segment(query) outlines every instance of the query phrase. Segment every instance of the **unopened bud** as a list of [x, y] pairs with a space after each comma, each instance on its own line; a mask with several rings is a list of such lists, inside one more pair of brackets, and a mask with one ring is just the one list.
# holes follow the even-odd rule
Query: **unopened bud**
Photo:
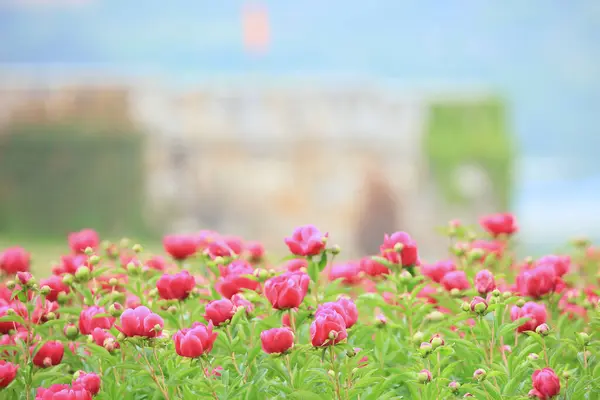
[[587, 333], [583, 332], [579, 332], [577, 335], [578, 342], [584, 346], [586, 346], [588, 345], [590, 341], [590, 337]]
[[269, 275], [268, 271], [262, 268], [256, 268], [253, 273], [259, 280], [263, 281], [267, 279], [268, 279]]
[[455, 298], [461, 297], [461, 293], [460, 289], [456, 288], [452, 288], [450, 291], [450, 295]]
[[427, 383], [431, 381], [432, 377], [430, 370], [424, 369], [418, 373], [417, 378], [418, 382], [423, 383]]
[[424, 342], [420, 344], [419, 350], [420, 354], [424, 357], [425, 357], [430, 354], [433, 350], [433, 346], [428, 342]]
[[536, 333], [540, 334], [542, 336], [547, 336], [550, 332], [550, 327], [545, 323], [544, 323], [540, 325], [535, 329]]
[[457, 394], [461, 386], [459, 382], [455, 381], [451, 381], [448, 385], [448, 387], [452, 393]]
[[537, 361], [539, 359], [539, 355], [535, 353], [531, 353], [526, 357], [531, 361]]
[[84, 283], [89, 281], [90, 279], [90, 269], [86, 266], [81, 266], [76, 270], [75, 275], [75, 281], [80, 282]]
[[213, 261], [217, 264], [220, 265], [225, 263], [225, 259], [221, 256], [216, 256], [218, 257], [215, 257]]
[[513, 294], [509, 291], [506, 291], [502, 293], [502, 297], [505, 299], [506, 299], [510, 298]]
[[16, 286], [16, 282], [14, 280], [10, 280], [6, 283], [6, 287], [10, 290], [13, 290]]
[[63, 305], [67, 303], [69, 300], [69, 296], [67, 293], [63, 292], [59, 292], [57, 296], [57, 303], [58, 301], [59, 305]]
[[420, 331], [418, 331], [413, 335], [412, 339], [413, 343], [418, 344], [422, 342], [423, 342], [424, 337], [424, 333]]
[[356, 356], [357, 352], [355, 349], [350, 349], [346, 351], [346, 355], [349, 357], [353, 357]]
[[171, 306], [170, 307], [169, 306], [167, 310], [170, 314], [174, 315], [178, 313], [176, 312], [178, 311], [176, 306]]
[[129, 262], [126, 267], [127, 270], [129, 275], [135, 276], [139, 275], [141, 272], [141, 267], [135, 263], [133, 262]]
[[385, 325], [387, 324], [387, 320], [385, 316], [386, 315], [380, 314], [379, 313], [376, 317], [376, 323], [381, 326]]
[[116, 287], [118, 285], [118, 281], [116, 277], [115, 279], [114, 277], [109, 279], [109, 282], [108, 282], [111, 287]]
[[101, 260], [99, 256], [97, 255], [93, 255], [89, 257], [89, 263], [92, 265], [97, 265], [100, 261]]
[[432, 345], [433, 349], [435, 349], [439, 347], [444, 345], [445, 343], [442, 337], [438, 335], [438, 336], [433, 337], [430, 341], [430, 342]]
[[161, 325], [157, 324], [156, 324], [153, 329], [154, 332], [160, 332], [164, 329], [163, 328]]
[[124, 312], [123, 307], [120, 303], [113, 303], [109, 308], [109, 312], [111, 315], [112, 316], [116, 318], [121, 316], [123, 313]]
[[84, 253], [88, 256], [90, 256], [94, 254], [94, 249], [90, 247], [86, 247], [84, 251]]
[[524, 306], [525, 304], [526, 303], [524, 299], [521, 298], [517, 300], [516, 305], [516, 306], [520, 308]]
[[40, 294], [44, 295], [45, 296], [49, 295], [51, 292], [51, 288], [47, 285], [45, 285], [40, 288]]
[[492, 295], [495, 297], [497, 297], [501, 296], [501, 292], [497, 289], [495, 289], [492, 291]]
[[53, 365], [52, 360], [50, 357], [45, 357], [43, 360], [43, 366], [47, 368], [52, 366]]
[[399, 252], [398, 253], [402, 252], [404, 245], [401, 243], [399, 242], [395, 244], [393, 248], [395, 252]]
[[474, 395], [468, 392], [464, 394], [463, 398], [474, 397]]
[[442, 321], [445, 317], [445, 316], [442, 312], [435, 310], [426, 315], [426, 320], [429, 321], [437, 322]]
[[333, 330], [331, 330], [328, 335], [328, 338], [332, 340], [335, 340], [338, 336], [338, 332], [337, 332]]
[[405, 270], [402, 270], [399, 275], [399, 280], [401, 283], [405, 283], [409, 282], [412, 278], [412, 276], [409, 271]]
[[456, 245], [452, 247], [452, 251], [457, 257], [461, 257], [465, 255], [466, 254], [466, 250], [464, 246], [460, 245]]
[[62, 281], [65, 285], [70, 286], [72, 286], [74, 278], [73, 275], [69, 274], [65, 274], [63, 277]]
[[53, 312], [49, 312], [45, 315], [45, 319], [48, 321], [55, 320], [56, 318], [56, 314]]
[[134, 244], [132, 247], [132, 249], [135, 253], [139, 253], [143, 252], [143, 248], [141, 244]]
[[565, 379], [569, 379], [571, 375], [569, 371], [567, 370], [566, 370], [562, 372], [562, 377]]
[[485, 378], [487, 374], [487, 372], [483, 369], [480, 368], [475, 371], [473, 375], [473, 378], [479, 381], [483, 381]]
[[464, 301], [461, 305], [461, 309], [466, 312], [467, 312], [471, 311], [471, 307], [469, 303], [465, 302]]
[[8, 308], [6, 311], [7, 315], [13, 316], [16, 315], [16, 311], [12, 308]]
[[63, 332], [66, 338], [73, 340], [79, 335], [79, 331], [76, 325], [71, 323], [72, 324], [68, 324], [64, 327]]
[[155, 288], [151, 289], [148, 293], [149, 297], [156, 297], [158, 294], [158, 290]]
[[333, 255], [336, 255], [340, 253], [341, 251], [341, 249], [339, 245], [333, 245], [330, 249], [330, 250]]
[[[481, 259], [485, 254], [483, 250], [479, 249], [471, 249], [467, 254], [467, 259], [469, 263], [472, 263]], [[491, 254], [486, 257], [488, 258], [492, 255]]]
[[481, 303], [477, 303], [474, 307], [474, 311], [479, 314], [485, 314], [486, 311], [488, 306], [487, 305], [486, 303], [482, 302]]
[[593, 306], [593, 304], [587, 298], [582, 301], [582, 306], [587, 310], [591, 309]]
[[332, 370], [328, 370], [328, 375], [335, 378], [335, 372]]

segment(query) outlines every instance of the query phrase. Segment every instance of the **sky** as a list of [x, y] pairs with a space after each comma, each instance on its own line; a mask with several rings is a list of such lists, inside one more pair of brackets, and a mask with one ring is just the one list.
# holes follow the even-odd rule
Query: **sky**
[[600, 111], [600, 2], [593, 0], [447, 0], [387, 0], [365, 1], [344, 0], [262, 1], [269, 11], [270, 44], [268, 52], [259, 56], [245, 51], [242, 38], [242, 11], [248, 1], [178, 0], [167, 2], [163, 0], [126, 1], [118, 0], [0, 0], [0, 64], [17, 66], [25, 64], [43, 71], [50, 65], [67, 65], [83, 68], [96, 67], [119, 74], [159, 76], [177, 86], [229, 76], [249, 76], [255, 79], [292, 81], [301, 77], [371, 81], [407, 88], [482, 90], [493, 92], [505, 99], [509, 107], [509, 127], [514, 134], [520, 154], [517, 192], [528, 196], [515, 199], [518, 208], [543, 202], [548, 192], [553, 193], [556, 201], [576, 203], [578, 192], [600, 199], [600, 125], [596, 122]]

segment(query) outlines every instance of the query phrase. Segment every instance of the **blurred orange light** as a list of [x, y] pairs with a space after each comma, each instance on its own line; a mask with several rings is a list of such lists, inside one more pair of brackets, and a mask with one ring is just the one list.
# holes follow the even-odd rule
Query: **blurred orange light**
[[268, 12], [265, 5], [253, 3], [245, 5], [243, 12], [243, 36], [244, 46], [246, 50], [252, 53], [265, 53], [268, 49], [270, 38], [270, 32], [268, 14]]

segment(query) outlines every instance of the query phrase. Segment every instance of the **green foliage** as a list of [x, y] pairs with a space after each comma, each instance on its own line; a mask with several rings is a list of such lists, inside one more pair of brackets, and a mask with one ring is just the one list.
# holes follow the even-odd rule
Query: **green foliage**
[[26, 125], [14, 126], [0, 136], [0, 233], [23, 237], [62, 237], [69, 231], [90, 226], [105, 234], [147, 233], [142, 221], [143, 187], [143, 137], [132, 132], [115, 132], [106, 127], [96, 128], [83, 125], [56, 124], [52, 125]]
[[454, 178], [455, 169], [466, 164], [478, 165], [486, 171], [494, 185], [495, 197], [499, 202], [498, 207], [505, 210], [509, 203], [512, 185], [512, 175], [513, 149], [511, 140], [507, 131], [505, 109], [499, 101], [489, 100], [490, 101], [438, 102], [431, 105], [427, 131], [424, 144], [432, 172], [447, 201], [464, 203], [468, 200], [461, 194]]

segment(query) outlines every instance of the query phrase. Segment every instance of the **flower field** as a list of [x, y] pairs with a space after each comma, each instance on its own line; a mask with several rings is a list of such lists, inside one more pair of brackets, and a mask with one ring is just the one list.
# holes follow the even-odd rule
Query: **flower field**
[[260, 243], [209, 231], [164, 236], [164, 255], [148, 254], [140, 243], [103, 241], [93, 229], [70, 233], [60, 262], [52, 267], [52, 276], [33, 276], [30, 271], [32, 255], [22, 247], [5, 248], [0, 254], [1, 283], [0, 290], [0, 399], [80, 400], [93, 399], [374, 399], [595, 399], [600, 398], [599, 279], [600, 251], [584, 240], [573, 241], [569, 253], [518, 259], [513, 248], [518, 226], [512, 214], [482, 216], [479, 228], [467, 227], [454, 220], [442, 232], [449, 238], [446, 260], [421, 260], [418, 245], [406, 231], [382, 235], [380, 253], [344, 262], [344, 251], [335, 245], [335, 233], [324, 233], [312, 224], [296, 228], [285, 240], [290, 256], [274, 261]]

